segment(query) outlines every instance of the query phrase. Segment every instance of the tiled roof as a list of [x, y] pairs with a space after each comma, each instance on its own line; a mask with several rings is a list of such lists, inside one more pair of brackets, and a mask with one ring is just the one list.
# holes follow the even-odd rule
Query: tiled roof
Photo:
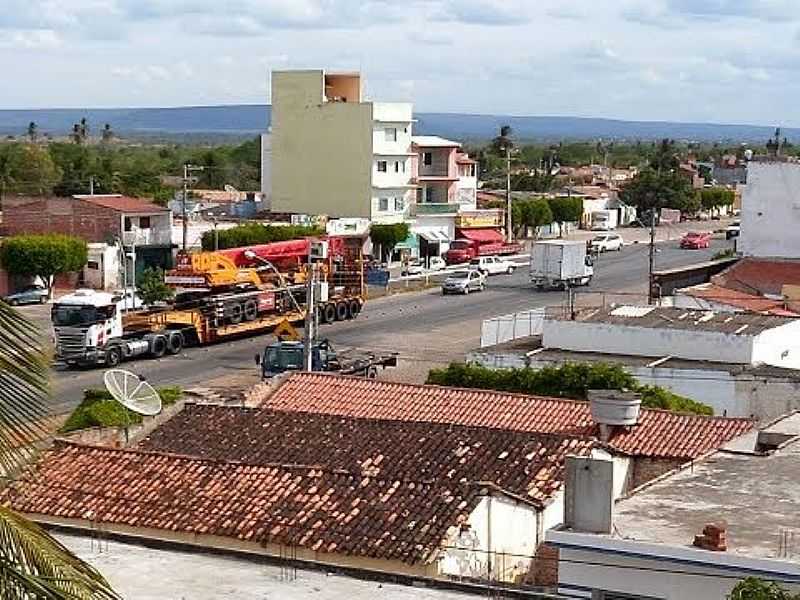
[[312, 465], [361, 477], [367, 476], [382, 479], [436, 482], [444, 488], [482, 481], [490, 481], [499, 488], [541, 506], [563, 483], [563, 462], [567, 454], [583, 454], [596, 445], [591, 440], [542, 435], [510, 430], [500, 430], [432, 422], [363, 419], [325, 414], [306, 414], [299, 420], [296, 412], [200, 405], [188, 405], [185, 409], [154, 432], [140, 444], [140, 449], [182, 454], [211, 459], [263, 465], [290, 464]]
[[156, 453], [75, 445], [61, 442], [43, 455], [37, 469], [2, 492], [2, 499], [17, 510], [28, 514], [193, 534], [223, 536], [263, 544], [273, 543], [328, 552], [401, 560], [411, 564], [433, 558], [432, 553], [446, 537], [449, 528], [463, 522], [478, 503], [481, 491], [477, 486], [444, 486], [415, 481], [385, 480], [308, 467], [246, 465]]
[[705, 299], [715, 303], [722, 304], [748, 311], [779, 316], [796, 316], [795, 312], [785, 309], [783, 301], [770, 299], [765, 297], [720, 286], [713, 283], [708, 283], [681, 289], [680, 294]]
[[[229, 407], [190, 405], [144, 441], [140, 450], [107, 449], [59, 442], [43, 456], [36, 468], [1, 494], [15, 509], [28, 514], [188, 533], [224, 536], [264, 544], [268, 543], [414, 563], [432, 560], [441, 544], [473, 511], [488, 486], [539, 506], [562, 485], [566, 454], [586, 455], [596, 443], [591, 441], [416, 422], [378, 422], [321, 415], [305, 415]], [[176, 450], [197, 456], [174, 454], [163, 450]]]
[[744, 258], [721, 273], [712, 277], [711, 282], [720, 286], [749, 294], [772, 295], [781, 296], [783, 284], [800, 285], [800, 261], [768, 259]]
[[100, 206], [116, 210], [123, 213], [158, 213], [169, 212], [169, 209], [155, 204], [143, 199], [117, 195], [76, 195], [74, 198]]
[[[369, 419], [380, 419], [444, 423], [581, 437], [598, 437], [598, 426], [591, 420], [588, 402], [504, 393], [493, 391], [404, 384], [317, 373], [293, 374], [278, 390], [264, 400], [263, 406], [279, 410], [320, 413]], [[754, 424], [751, 420], [676, 414], [666, 411], [642, 409], [638, 425], [626, 429], [616, 429], [609, 442], [611, 447], [620, 452], [647, 457], [691, 460], [698, 457], [751, 429]]]

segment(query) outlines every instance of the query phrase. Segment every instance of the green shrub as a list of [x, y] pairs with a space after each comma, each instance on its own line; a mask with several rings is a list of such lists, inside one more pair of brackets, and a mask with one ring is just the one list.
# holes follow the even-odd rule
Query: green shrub
[[643, 386], [620, 365], [609, 363], [567, 363], [558, 367], [507, 369], [491, 369], [472, 364], [452, 363], [444, 369], [434, 369], [429, 372], [427, 383], [446, 386], [494, 390], [508, 392], [569, 398], [586, 401], [588, 391], [595, 389], [631, 390], [642, 394], [642, 407], [657, 408], [684, 413], [712, 415], [713, 411], [710, 407], [656, 386]]
[[[244, 224], [228, 229], [217, 230], [219, 249], [224, 249], [298, 239], [325, 234], [324, 230], [316, 227], [294, 226], [272, 226], [254, 222]], [[203, 234], [201, 243], [203, 250], [209, 251], [215, 248], [215, 231], [208, 231]]]
[[[142, 416], [125, 408], [111, 397], [107, 391], [102, 389], [89, 389], [84, 391], [84, 397], [79, 406], [75, 409], [62, 427], [60, 433], [66, 433], [96, 427], [120, 427], [142, 423]], [[176, 403], [182, 396], [182, 388], [175, 386], [161, 388], [157, 390], [164, 406], [170, 406]]]

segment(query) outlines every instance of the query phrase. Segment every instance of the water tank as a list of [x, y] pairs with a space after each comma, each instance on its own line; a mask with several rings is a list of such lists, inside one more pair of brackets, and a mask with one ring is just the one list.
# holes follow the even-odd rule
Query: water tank
[[594, 422], [601, 425], [618, 426], [626, 426], [635, 425], [638, 421], [641, 404], [641, 398], [637, 393], [615, 390], [590, 390], [588, 393], [591, 415]]

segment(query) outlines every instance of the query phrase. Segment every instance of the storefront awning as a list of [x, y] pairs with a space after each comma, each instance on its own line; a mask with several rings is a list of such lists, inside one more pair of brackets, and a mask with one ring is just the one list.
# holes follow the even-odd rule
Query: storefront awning
[[465, 238], [474, 241], [482, 243], [501, 243], [505, 241], [505, 239], [502, 233], [496, 229], [459, 229], [460, 235]]
[[395, 245], [394, 247], [396, 250], [403, 249], [415, 249], [419, 247], [417, 235], [410, 233], [405, 240]]
[[449, 236], [445, 232], [441, 230], [426, 230], [418, 232], [418, 235], [425, 239], [427, 241], [431, 243], [449, 242], [450, 240]]

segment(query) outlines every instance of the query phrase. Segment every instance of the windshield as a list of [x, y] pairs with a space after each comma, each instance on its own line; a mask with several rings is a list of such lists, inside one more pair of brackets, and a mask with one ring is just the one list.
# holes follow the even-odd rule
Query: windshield
[[469, 277], [469, 273], [465, 271], [460, 271], [452, 274], [451, 277], [453, 279], [466, 279]]
[[71, 305], [57, 304], [52, 307], [51, 316], [53, 324], [57, 326], [75, 326], [90, 325], [111, 317], [114, 313], [114, 306], [109, 306], [99, 307], [83, 305]]
[[480, 260], [478, 259], [473, 259], [468, 263], [471, 265], [478, 265], [480, 264]]
[[592, 240], [595, 242], [603, 242], [607, 240], [606, 236], [597, 236]]
[[285, 347], [281, 348], [275, 347], [269, 347], [266, 351], [266, 357], [265, 364], [269, 372], [282, 372], [288, 370], [301, 370], [303, 367], [303, 349], [300, 347], [295, 348], [291, 347]]
[[459, 250], [468, 249], [470, 246], [470, 242], [463, 240], [457, 240], [450, 243], [450, 250]]

